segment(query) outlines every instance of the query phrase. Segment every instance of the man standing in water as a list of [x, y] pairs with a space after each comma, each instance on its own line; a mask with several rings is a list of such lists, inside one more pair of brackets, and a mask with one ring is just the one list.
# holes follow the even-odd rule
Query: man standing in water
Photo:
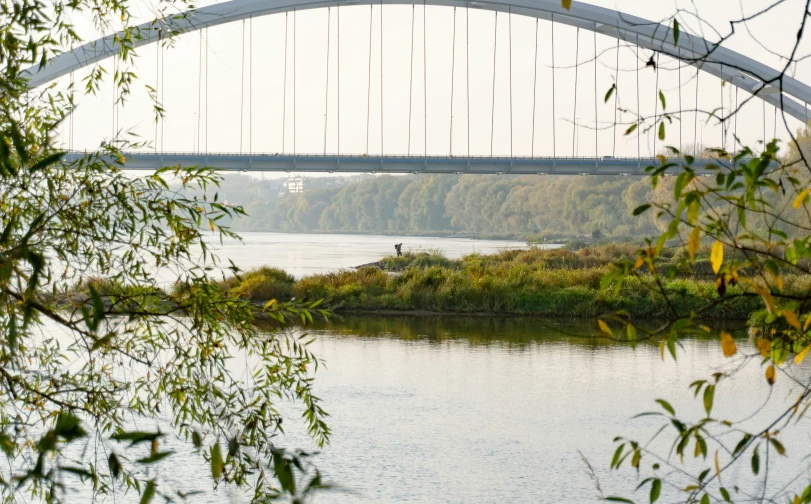
[[395, 248], [397, 256], [398, 257], [402, 256], [402, 250], [401, 252], [402, 247], [402, 243], [398, 243], [400, 244], [395, 244], [394, 248]]

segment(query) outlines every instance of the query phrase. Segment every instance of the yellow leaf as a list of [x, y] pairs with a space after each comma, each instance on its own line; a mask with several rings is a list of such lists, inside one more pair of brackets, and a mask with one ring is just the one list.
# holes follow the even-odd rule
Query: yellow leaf
[[716, 475], [718, 478], [720, 483], [721, 475], [719, 459], [719, 453], [717, 450], [715, 454], [714, 460]]
[[572, 2], [572, 0], [561, 0], [561, 4], [564, 9], [569, 10], [570, 10]]
[[723, 245], [720, 241], [716, 241], [711, 249], [711, 253], [710, 258], [713, 271], [717, 274], [720, 270], [721, 266], [723, 262], [723, 253], [724, 255]]
[[640, 267], [644, 264], [644, 261], [642, 257], [638, 257], [633, 267], [633, 269], [636, 269]]
[[811, 315], [809, 315], [805, 320], [803, 327], [803, 331], [807, 331], [809, 326], [810, 324], [811, 326]]
[[779, 275], [775, 277], [775, 283], [779, 291], [782, 292], [784, 287], [784, 285], [783, 280], [781, 275]]
[[793, 499], [793, 500], [792, 504], [801, 504], [801, 501], [799, 496], [795, 495]]
[[767, 381], [771, 386], [775, 383], [776, 375], [775, 365], [770, 365], [767, 369], [765, 374]]
[[795, 356], [795, 364], [799, 364], [804, 360], [808, 353], [811, 348], [811, 345], [809, 345], [799, 353]]
[[787, 323], [796, 329], [800, 329], [800, 324], [798, 319], [796, 315], [793, 311], [789, 310], [783, 310], [782, 313], [783, 317], [785, 318]]
[[805, 199], [808, 195], [808, 191], [809, 190], [805, 189], [800, 192], [796, 198], [793, 203], [793, 207], [798, 210], [802, 205]]
[[603, 320], [599, 319], [597, 320], [600, 330], [610, 336], [613, 336], [611, 329]]
[[691, 261], [695, 259], [695, 255], [700, 245], [700, 227], [694, 227], [690, 234], [688, 238], [688, 251]]
[[766, 358], [770, 352], [771, 346], [771, 340], [761, 338], [757, 340], [757, 346], [762, 357]]
[[734, 356], [737, 352], [737, 347], [735, 342], [733, 338], [730, 333], [723, 331], [720, 336], [723, 353], [725, 357], [729, 357]]
[[213, 221], [209, 220], [209, 224], [211, 231], [215, 231], [215, 227]]
[[761, 296], [765, 303], [769, 313], [774, 313], [774, 303], [773, 299], [769, 290], [763, 287], [756, 284], [752, 284], [755, 291]]

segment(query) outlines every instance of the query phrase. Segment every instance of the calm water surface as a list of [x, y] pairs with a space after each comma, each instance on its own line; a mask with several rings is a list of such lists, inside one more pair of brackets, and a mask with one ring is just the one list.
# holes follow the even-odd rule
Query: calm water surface
[[230, 259], [242, 269], [265, 265], [281, 268], [297, 277], [309, 274], [333, 271], [343, 268], [348, 268], [377, 261], [386, 256], [394, 255], [394, 244], [403, 243], [403, 251], [420, 251], [439, 250], [451, 259], [475, 252], [492, 253], [507, 249], [526, 248], [527, 242], [499, 240], [480, 240], [460, 238], [413, 237], [329, 234], [293, 234], [258, 232], [239, 233], [244, 241], [229, 240], [217, 249], [217, 254], [224, 260]]
[[[326, 479], [350, 491], [318, 495], [317, 503], [506, 503], [597, 503], [596, 489], [580, 453], [592, 463], [605, 494], [631, 495], [639, 481], [632, 471], [607, 472], [615, 435], [632, 434], [641, 439], [662, 425], [657, 418], [631, 419], [634, 414], [659, 408], [652, 400], [666, 397], [683, 417], [694, 420], [704, 415], [700, 401], [693, 400], [688, 384], [734, 365], [732, 359], [723, 359], [718, 338], [684, 340], [678, 363], [660, 358], [658, 347], [642, 345], [636, 348], [600, 341], [592, 321], [577, 323], [524, 318], [426, 317], [337, 317], [307, 329], [316, 337], [311, 350], [327, 364], [316, 374], [316, 392], [331, 415], [332, 441], [316, 459]], [[518, 242], [492, 242], [460, 239], [334, 235], [292, 235], [245, 232], [245, 244], [227, 242], [219, 253], [244, 269], [268, 263], [298, 275], [339, 269], [377, 260], [402, 241], [406, 250], [442, 249], [451, 258], [474, 251], [491, 252], [524, 245]], [[736, 379], [719, 387], [714, 414], [734, 421], [746, 418], [762, 403], [768, 414], [797, 394], [782, 374], [772, 392], [763, 378], [763, 369], [756, 363], [741, 370]], [[206, 492], [193, 502], [249, 502], [247, 497], [230, 489], [212, 491], [209, 470], [194, 455], [178, 453], [161, 471], [158, 482]], [[771, 460], [770, 489], [786, 483], [787, 475], [809, 465], [802, 453], [786, 461]], [[301, 425], [292, 421], [282, 445], [293, 448], [314, 448]], [[780, 434], [785, 445], [807, 445], [808, 420], [798, 429]], [[758, 491], [760, 483], [744, 472], [734, 481], [746, 491]], [[659, 502], [676, 502], [676, 496], [666, 488]], [[796, 374], [807, 381], [810, 359]], [[132, 494], [108, 502], [138, 502]], [[738, 349], [754, 353], [752, 346], [742, 339]], [[647, 502], [647, 487], [633, 497]], [[753, 430], [764, 427], [755, 420], [746, 425]], [[301, 411], [285, 406], [294, 419]], [[562, 336], [560, 331], [584, 336]]]
[[[679, 363], [661, 360], [658, 347], [610, 345], [593, 338], [563, 337], [557, 330], [585, 335], [596, 334], [592, 325], [531, 319], [448, 317], [440, 318], [387, 318], [349, 317], [316, 328], [313, 349], [328, 364], [317, 379], [317, 389], [331, 415], [332, 442], [319, 457], [319, 465], [330, 480], [356, 491], [351, 494], [322, 495], [315, 502], [502, 502], [557, 503], [597, 502], [596, 491], [580, 452], [593, 464], [606, 495], [622, 492], [629, 496], [639, 482], [631, 471], [610, 473], [607, 469], [614, 447], [611, 439], [618, 434], [651, 433], [662, 424], [656, 418], [630, 419], [634, 414], [658, 408], [652, 400], [665, 396], [685, 418], [700, 419], [704, 411], [688, 389], [689, 382], [731, 367], [731, 360], [723, 358], [717, 338], [685, 340]], [[723, 418], [740, 421], [769, 399], [770, 389], [762, 377], [763, 369], [756, 363], [743, 369], [736, 380], [719, 388], [714, 413]], [[774, 412], [786, 397], [795, 395], [786, 379], [776, 386], [765, 410]], [[783, 441], [807, 446], [807, 426], [786, 434]], [[755, 490], [758, 484], [743, 473], [738, 484]], [[303, 446], [306, 436], [290, 435], [290, 446]], [[809, 463], [794, 458], [789, 465], [793, 470]], [[773, 474], [780, 474], [780, 462], [773, 461]], [[753, 350], [744, 340], [739, 343], [741, 350]], [[807, 380], [808, 368], [799, 371]]]

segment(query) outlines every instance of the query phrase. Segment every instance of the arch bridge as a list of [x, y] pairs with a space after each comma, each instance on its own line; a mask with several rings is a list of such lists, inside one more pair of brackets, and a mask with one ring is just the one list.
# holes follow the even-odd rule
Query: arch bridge
[[[326, 153], [326, 125], [324, 153], [289, 152], [265, 153], [248, 152], [228, 153], [204, 152], [199, 145], [195, 152], [171, 152], [164, 148], [151, 150], [127, 152], [125, 168], [149, 170], [178, 164], [206, 166], [225, 170], [262, 171], [417, 173], [612, 174], [643, 174], [645, 166], [659, 162], [650, 155], [631, 157], [600, 155], [598, 143], [593, 156], [573, 155], [535, 155], [535, 126], [533, 114], [533, 148], [530, 155], [480, 156], [452, 152], [453, 140], [448, 155], [420, 154], [384, 152], [381, 131], [380, 154], [350, 152]], [[671, 27], [616, 11], [575, 1], [569, 10], [562, 9], [560, 0], [493, 0], [483, 1], [425, 0], [424, 5], [483, 10], [528, 17], [603, 35], [678, 61], [679, 66], [691, 66], [755, 97], [803, 123], [808, 121], [808, 103], [811, 99], [811, 87], [756, 60], [691, 34], [682, 33], [676, 45]], [[279, 13], [362, 5], [415, 5], [414, 0], [231, 0], [140, 25], [133, 30], [132, 49], [159, 42], [168, 36], [186, 34], [215, 26]], [[31, 87], [45, 86], [57, 79], [116, 55], [123, 33], [107, 35], [53, 58], [43, 68], [33, 67], [28, 70]], [[712, 160], [698, 159], [695, 166], [702, 172]], [[453, 133], [453, 83], [451, 83], [451, 138]], [[512, 135], [512, 86], [510, 92], [510, 130]], [[68, 160], [80, 157], [81, 152], [73, 151], [68, 153]], [[495, 64], [494, 60], [493, 91], [495, 104]], [[536, 24], [536, 76], [537, 80], [537, 28]], [[382, 126], [382, 79], [381, 75], [381, 130]], [[329, 77], [329, 52], [327, 52], [327, 73]], [[381, 25], [381, 74], [382, 70], [382, 29]], [[413, 71], [413, 30], [412, 26], [412, 75]], [[340, 148], [340, 120], [337, 128]], [[597, 51], [595, 42], [595, 81]], [[371, 47], [369, 78], [371, 83]], [[552, 51], [554, 72], [554, 45]]]

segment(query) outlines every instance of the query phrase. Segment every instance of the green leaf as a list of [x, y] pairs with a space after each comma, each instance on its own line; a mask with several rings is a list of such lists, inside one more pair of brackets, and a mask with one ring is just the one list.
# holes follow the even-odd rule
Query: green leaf
[[658, 136], [659, 140], [664, 140], [665, 138], [665, 126], [664, 122], [660, 122], [659, 130], [658, 132]]
[[678, 42], [680, 33], [680, 29], [678, 21], [675, 18], [673, 21], [673, 31], [674, 45], [678, 45]]
[[281, 485], [283, 490], [295, 495], [295, 479], [294, 479], [290, 462], [284, 458], [283, 452], [276, 450], [273, 453], [273, 465], [275, 474]]
[[113, 478], [117, 478], [121, 471], [121, 466], [119, 461], [115, 453], [111, 452], [108, 458], [108, 465], [112, 474]]
[[613, 502], [619, 502], [623, 503], [634, 504], [634, 501], [624, 498], [614, 496], [610, 496], [605, 498], [606, 501]]
[[729, 492], [724, 487], [720, 487], [719, 490], [723, 498], [726, 502], [732, 502], [730, 496]]
[[147, 482], [144, 492], [141, 497], [140, 504], [146, 504], [150, 502], [155, 495], [156, 487], [154, 480], [151, 480]]
[[643, 213], [649, 209], [650, 209], [652, 205], [650, 204], [644, 204], [637, 207], [633, 210], [633, 216], [637, 216]]
[[751, 463], [752, 471], [754, 475], [758, 475], [759, 471], [759, 455], [758, 448], [760, 447], [755, 447], [751, 460]]
[[704, 494], [700, 502], [700, 504], [710, 504], [710, 499], [708, 494]]
[[222, 473], [224, 465], [220, 449], [219, 440], [213, 444], [211, 455], [211, 470], [212, 476], [215, 481], [219, 479]]
[[627, 135], [629, 135], [637, 129], [638, 125], [638, 123], [634, 123], [636, 124], [633, 124], [626, 130], [624, 134]]
[[66, 152], [58, 152], [42, 159], [35, 164], [29, 168], [29, 172], [33, 173], [46, 168], [52, 165], [57, 163], [65, 156]]
[[55, 427], [54, 428], [55, 434], [62, 437], [69, 442], [75, 439], [83, 437], [87, 434], [85, 430], [81, 428], [79, 419], [72, 414], [63, 412], [58, 415]]
[[659, 403], [667, 412], [671, 414], [671, 416], [675, 416], [675, 411], [673, 407], [666, 401], [662, 399], [656, 399], [655, 402]]
[[[659, 99], [661, 103], [663, 112], [666, 108], [666, 103], [665, 96], [661, 90], [660, 90], [658, 94], [659, 95]], [[664, 139], [664, 138], [663, 134], [660, 134], [660, 139]], [[662, 124], [664, 124], [663, 121]]]
[[611, 97], [616, 89], [616, 83], [609, 88], [609, 89], [605, 95], [604, 99], [604, 103], [607, 103], [608, 101]]
[[158, 461], [174, 453], [173, 451], [167, 451], [163, 452], [159, 452], [144, 458], [138, 459], [137, 462], [144, 464], [150, 464]]
[[704, 389], [703, 401], [705, 410], [708, 416], [710, 415], [713, 406], [715, 386], [713, 385], [709, 385]]
[[614, 468], [618, 468], [619, 466], [620, 458], [622, 454], [625, 444], [623, 443], [618, 446], [613, 455], [610, 467], [613, 469]]
[[132, 432], [124, 432], [113, 434], [110, 439], [121, 442], [124, 441], [131, 441], [130, 446], [143, 442], [149, 442], [163, 435], [160, 431], [154, 432], [130, 431]]
[[661, 479], [655, 478], [652, 483], [650, 493], [650, 502], [651, 504], [657, 501], [660, 495], [661, 491]]
[[770, 441], [780, 456], [785, 456], [786, 451], [783, 445], [776, 439], [772, 437]]

